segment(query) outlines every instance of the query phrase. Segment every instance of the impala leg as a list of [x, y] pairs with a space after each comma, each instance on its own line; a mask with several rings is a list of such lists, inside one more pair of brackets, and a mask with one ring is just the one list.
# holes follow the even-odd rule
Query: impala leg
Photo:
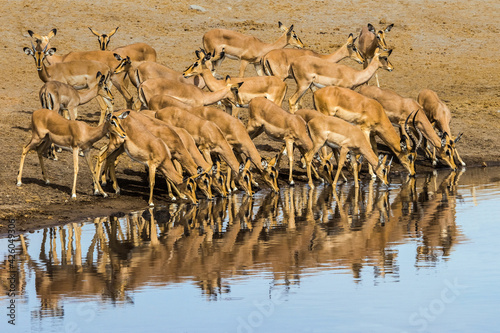
[[148, 202], [149, 206], [154, 206], [153, 199], [153, 194], [155, 183], [156, 165], [148, 163], [149, 173], [149, 181], [150, 193]]
[[96, 168], [93, 167], [91, 160], [90, 152], [89, 151], [85, 151], [84, 153], [84, 157], [87, 164], [91, 172], [93, 183], [94, 191], [94, 195], [101, 194], [102, 194], [104, 198], [108, 196], [103, 190], [98, 180], [96, 171], [97, 165], [96, 163]]
[[289, 102], [289, 112], [293, 114], [294, 112], [298, 110], [300, 106], [299, 102], [305, 93], [309, 88], [311, 84], [303, 84], [297, 83], [297, 89], [295, 93], [290, 97]]
[[79, 151], [78, 147], [73, 147], [73, 155], [74, 171], [74, 175], [72, 191], [71, 197], [72, 199], [76, 199], [76, 190], [77, 176], [79, 169], [79, 163], [78, 165], [79, 159]]
[[292, 187], [294, 185], [293, 176], [293, 141], [289, 140], [287, 140], [286, 143], [286, 149], [289, 161], [289, 183]]
[[262, 125], [258, 124], [253, 124], [255, 123], [251, 120], [249, 120], [246, 129], [249, 135], [252, 140], [256, 137], [260, 135], [264, 131], [264, 127]]
[[454, 154], [456, 157], [456, 158], [464, 168], [466, 166], [466, 164], [461, 158], [459, 155], [458, 151], [455, 149], [457, 148], [453, 149], [454, 150]]
[[107, 106], [105, 102], [104, 101], [103, 97], [99, 96], [96, 96], [96, 99], [99, 105], [101, 112], [99, 120], [98, 126], [102, 124], [104, 121], [106, 114], [107, 110]]
[[115, 167], [115, 161], [116, 159], [124, 150], [123, 146], [122, 146], [109, 155], [106, 159], [106, 167], [109, 171], [111, 180], [112, 180], [113, 184], [113, 190], [114, 188], [116, 194], [120, 194], [120, 188], [119, 188], [116, 176]]
[[249, 62], [245, 60], [240, 60], [240, 66], [239, 73], [239, 77], [244, 77], [245, 71], [247, 66]]
[[[333, 181], [333, 186], [335, 190], [338, 180], [339, 176], [342, 170], [343, 166], [345, 162], [348, 151], [349, 151], [347, 147], [343, 146], [342, 148], [341, 146], [338, 162], [337, 167], [337, 171], [335, 177]], [[357, 185], [356, 183], [355, 187]]]
[[323, 146], [324, 142], [323, 143], [314, 145], [313, 148], [304, 155], [304, 158], [306, 166], [306, 170], [308, 179], [308, 183], [311, 189], [314, 189], [315, 187], [312, 180], [311, 170], [312, 166], [312, 161], [317, 151]]
[[[372, 149], [377, 156], [378, 156], [378, 152], [377, 145], [374, 135], [368, 135], [368, 138], [371, 145]], [[376, 177], [373, 167], [371, 164], [368, 164], [369, 172], [372, 179], [375, 179]]]
[[258, 76], [265, 76], [265, 73], [263, 67], [260, 62], [256, 62], [258, 63], [254, 63], [254, 66]]

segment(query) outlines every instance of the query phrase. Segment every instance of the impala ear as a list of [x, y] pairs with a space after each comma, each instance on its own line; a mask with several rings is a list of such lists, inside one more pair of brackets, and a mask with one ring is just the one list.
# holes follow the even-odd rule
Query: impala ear
[[112, 115], [112, 113], [107, 113], [105, 117], [105, 120], [108, 121], [111, 119]]
[[387, 26], [384, 31], [387, 32], [391, 31], [392, 27], [393, 29], [394, 24], [391, 24]]
[[46, 54], [51, 56], [56, 52], [56, 48], [50, 48], [50, 49], [46, 51]]
[[90, 27], [88, 27], [89, 29], [92, 33], [93, 34], [98, 37], [100, 37], [100, 34], [94, 30]]
[[331, 152], [331, 153], [327, 155], [325, 160], [328, 161], [332, 158], [333, 154], [333, 152]]
[[55, 36], [56, 36], [57, 32], [57, 30], [58, 29], [54, 28], [49, 32], [50, 33], [46, 36], [50, 39]]
[[115, 53], [113, 53], [113, 56], [119, 61], [123, 60], [119, 54]]
[[283, 25], [281, 21], [278, 21], [278, 25], [280, 29], [286, 31], [286, 27]]
[[293, 31], [294, 24], [293, 26], [292, 24], [288, 30], [287, 29], [287, 34], [290, 35]]
[[120, 27], [116, 27], [116, 28], [109, 33], [108, 32], [108, 37], [110, 37], [114, 35], [119, 28]]
[[204, 173], [204, 169], [200, 166], [198, 166], [197, 170], [197, 174], [200, 175]]
[[117, 117], [120, 119], [125, 119], [130, 113], [130, 111], [126, 111], [124, 112]]
[[261, 161], [261, 165], [265, 170], [269, 165], [268, 161], [264, 158], [262, 158]]
[[367, 24], [368, 30], [374, 34], [375, 34], [375, 30], [374, 26], [370, 23]]
[[31, 48], [25, 47], [24, 46], [23, 51], [28, 55], [33, 55], [33, 52]]

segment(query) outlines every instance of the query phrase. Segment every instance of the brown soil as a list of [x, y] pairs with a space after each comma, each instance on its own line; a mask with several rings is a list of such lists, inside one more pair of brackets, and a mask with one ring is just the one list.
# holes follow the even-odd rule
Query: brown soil
[[[46, 162], [52, 184], [44, 185], [35, 152], [27, 156], [22, 187], [17, 187], [15, 183], [22, 147], [30, 140], [30, 114], [39, 107], [38, 92], [42, 84], [35, 70], [32, 58], [25, 55], [21, 48], [30, 45], [28, 28], [45, 36], [53, 27], [59, 30], [51, 44], [60, 55], [73, 50], [97, 49], [97, 40], [88, 29], [89, 25], [99, 32], [107, 32], [118, 26], [119, 30], [111, 41], [111, 48], [136, 42], [146, 42], [157, 50], [159, 62], [181, 72], [194, 60], [194, 50], [200, 47], [202, 34], [210, 28], [222, 27], [254, 35], [264, 41], [271, 42], [279, 36], [278, 19], [287, 25], [294, 24], [295, 30], [308, 47], [323, 53], [330, 53], [343, 44], [349, 32], [356, 33], [369, 22], [378, 28], [390, 23], [396, 24], [386, 38], [393, 50], [391, 61], [395, 68], [393, 72], [379, 72], [380, 85], [394, 90], [404, 96], [415, 98], [422, 88], [434, 89], [448, 105], [453, 113], [452, 131], [465, 133], [457, 147], [469, 167], [500, 162], [499, 140], [500, 90], [498, 76], [500, 65], [496, 46], [500, 41], [499, 14], [497, 0], [447, 1], [413, 1], [391, 0], [380, 2], [352, 1], [332, 3], [328, 1], [281, 1], [271, 5], [266, 1], [204, 1], [199, 3], [206, 11], [190, 9], [195, 2], [178, 1], [174, 3], [148, 0], [136, 2], [103, 0], [97, 3], [57, 1], [32, 2], [24, 1], [5, 1], [1, 7], [4, 48], [0, 61], [3, 77], [0, 83], [0, 138], [1, 142], [0, 187], [0, 234], [5, 233], [8, 218], [16, 218], [19, 231], [86, 217], [139, 208], [146, 206], [148, 190], [143, 168], [124, 157], [118, 170], [123, 195], [106, 198], [92, 196], [90, 174], [81, 160], [76, 202], [69, 200], [73, 170], [71, 153], [60, 153], [58, 161]], [[79, 109], [80, 119], [96, 125], [98, 118], [97, 103], [92, 101]], [[274, 155], [278, 145], [268, 142], [264, 134], [256, 142], [264, 157]], [[221, 71], [236, 76], [238, 66], [235, 61], [228, 60], [222, 66]], [[162, 184], [159, 180], [155, 193], [156, 204], [167, 204]], [[429, 163], [420, 159], [416, 173], [429, 170]], [[289, 80], [287, 99], [295, 89], [294, 82]], [[304, 100], [306, 106], [311, 106], [310, 92]], [[116, 106], [124, 105], [122, 98], [117, 96]], [[254, 75], [254, 69], [249, 67], [246, 75]], [[358, 66], [347, 59], [346, 64]]]

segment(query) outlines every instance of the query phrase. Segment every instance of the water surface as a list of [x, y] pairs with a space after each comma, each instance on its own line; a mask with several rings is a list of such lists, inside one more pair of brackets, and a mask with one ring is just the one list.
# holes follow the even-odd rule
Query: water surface
[[[261, 190], [252, 199], [241, 194], [213, 201], [202, 201], [198, 207], [180, 204], [82, 221], [25, 234], [15, 240], [16, 262], [16, 331], [53, 332], [123, 331], [208, 332], [388, 332], [499, 331], [497, 316], [500, 303], [498, 281], [500, 276], [498, 236], [500, 232], [500, 168], [486, 168], [455, 172], [446, 171], [404, 180], [393, 179], [389, 189], [374, 182], [364, 182], [358, 191], [349, 182], [334, 190], [324, 185], [310, 191], [307, 186], [283, 187], [278, 195]], [[0, 285], [2, 310], [0, 328], [12, 330], [7, 317], [10, 298], [6, 296], [9, 284]], [[9, 278], [8, 238], [0, 240], [2, 259], [2, 283]]]

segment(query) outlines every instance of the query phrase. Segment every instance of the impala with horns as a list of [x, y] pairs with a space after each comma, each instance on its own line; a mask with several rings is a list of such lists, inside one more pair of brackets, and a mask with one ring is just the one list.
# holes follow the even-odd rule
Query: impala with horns
[[433, 125], [438, 129], [441, 134], [441, 139], [443, 143], [452, 147], [455, 157], [462, 166], [466, 165], [464, 161], [460, 157], [456, 149], [455, 145], [460, 139], [463, 133], [454, 138], [451, 133], [451, 130], [449, 125], [451, 121], [451, 112], [445, 103], [441, 101], [434, 91], [427, 89], [423, 89], [419, 94], [417, 99], [419, 104], [422, 106], [425, 113]]
[[[334, 149], [340, 149], [340, 154], [337, 165], [337, 171], [332, 185], [335, 187], [349, 151], [362, 155], [374, 169], [375, 173], [384, 184], [388, 185], [388, 176], [392, 160], [387, 163], [387, 155], [380, 155], [378, 159], [366, 137], [359, 127], [341, 119], [336, 117], [327, 116], [315, 110], [300, 109], [295, 114], [309, 120], [307, 123], [309, 134], [313, 143], [313, 147], [305, 155], [306, 165], [308, 166], [307, 173], [310, 188], [314, 188], [312, 181], [310, 166], [314, 156], [323, 146], [327, 145]], [[357, 168], [354, 166], [354, 186], [359, 188]]]
[[369, 66], [362, 70], [358, 70], [342, 64], [332, 63], [316, 57], [306, 56], [298, 58], [292, 65], [292, 72], [297, 85], [297, 91], [289, 98], [290, 111], [292, 112], [298, 109], [300, 105], [299, 101], [308, 89], [313, 85], [316, 87], [321, 88], [328, 86], [335, 86], [353, 89], [367, 82], [375, 73], [380, 67], [390, 72], [394, 69], [388, 58], [393, 51], [380, 51], [378, 48], [374, 57]]
[[[183, 140], [174, 127], [154, 118], [154, 112], [152, 117], [148, 116], [147, 112], [130, 112], [128, 117], [140, 123], [147, 128], [150, 133], [164, 141], [168, 148], [171, 154], [171, 158], [177, 171], [182, 174], [184, 169], [190, 177], [196, 177], [193, 179], [197, 182], [197, 187], [208, 199], [212, 199], [211, 185], [212, 187], [212, 180], [208, 174], [212, 166], [204, 160], [202, 165], [197, 165], [195, 161], [186, 147]], [[103, 161], [113, 152], [107, 148], [106, 150], [101, 150], [96, 167], [96, 175], [100, 178]]]
[[[303, 156], [312, 149], [313, 145], [308, 133], [306, 122], [300, 117], [292, 114], [284, 110], [274, 103], [262, 97], [258, 97], [251, 100], [249, 104], [249, 119], [247, 125], [247, 131], [251, 139], [253, 139], [264, 132], [273, 140], [281, 142], [285, 142], [285, 152], [289, 160], [289, 184], [294, 186], [293, 175], [293, 158], [294, 144]], [[306, 167], [308, 167], [308, 161], [306, 161]], [[318, 176], [315, 170], [314, 171], [316, 176]]]
[[[404, 124], [407, 117], [412, 113], [423, 108], [413, 98], [404, 98], [392, 90], [388, 89], [382, 89], [375, 86], [370, 86], [366, 85], [361, 87], [359, 91], [362, 95], [376, 100], [382, 105], [391, 122], [398, 125], [401, 130], [401, 135], [407, 138], [409, 134], [406, 133]], [[439, 156], [445, 164], [453, 169], [457, 168], [453, 159], [453, 150], [452, 145], [445, 140], [441, 140], [436, 133], [430, 121], [424, 112], [419, 112], [415, 114], [415, 125], [422, 134], [425, 140], [430, 142], [433, 147], [433, 153], [428, 152], [426, 147], [424, 147], [427, 155], [431, 156], [433, 165], [436, 165], [436, 148], [438, 151]]]
[[[258, 77], [235, 78], [231, 76], [230, 83], [242, 83], [238, 90], [238, 94], [239, 98], [237, 102], [235, 94], [229, 95], [227, 99], [229, 101], [225, 103], [227, 111], [235, 117], [238, 117], [238, 112], [231, 108], [233, 104], [239, 107], [248, 107], [248, 103], [255, 97], [264, 97], [280, 106], [285, 96], [287, 89], [286, 84], [278, 78], [273, 76], [256, 76]], [[211, 65], [206, 66], [213, 61], [213, 55], [207, 53], [203, 50], [196, 52], [198, 60], [195, 62], [183, 72], [184, 77], [191, 77], [194, 75], [201, 75], [210, 91], [216, 91], [224, 88], [227, 83], [223, 80], [219, 80], [214, 77], [211, 69]], [[223, 50], [219, 56], [223, 56]]]
[[364, 59], [358, 51], [354, 44], [356, 40], [351, 33], [349, 34], [347, 42], [333, 53], [329, 54], [320, 54], [312, 50], [304, 49], [292, 49], [288, 48], [282, 49], [276, 49], [269, 52], [262, 58], [262, 65], [265, 71], [266, 75], [270, 75], [275, 76], [284, 81], [288, 78], [293, 78], [293, 75], [291, 71], [291, 64], [298, 58], [302, 56], [312, 56], [320, 58], [333, 63], [336, 63], [345, 58], [349, 57], [359, 63], [363, 63]]
[[[117, 116], [110, 114], [107, 115], [104, 123], [96, 127], [90, 126], [82, 121], [68, 120], [51, 110], [45, 109], [40, 109], [33, 112], [31, 125], [32, 131], [32, 136], [30, 141], [23, 149], [20, 166], [17, 179], [17, 185], [21, 187], [24, 162], [26, 155], [32, 150], [36, 150], [38, 155], [44, 181], [49, 183], [43, 160], [42, 154], [52, 143], [58, 147], [72, 151], [73, 155], [74, 176], [71, 197], [76, 200], [76, 188], [77, 176], [79, 169], [78, 159], [80, 149], [84, 156], [91, 173], [94, 185], [98, 182], [91, 163], [90, 150], [95, 142], [99, 140], [109, 133], [122, 138], [126, 138], [126, 132], [120, 123], [126, 118], [127, 114]], [[103, 191], [99, 193], [106, 195]]]
[[275, 166], [276, 164], [276, 157], [268, 161], [261, 156], [247, 132], [245, 127], [242, 122], [238, 119], [219, 109], [211, 107], [196, 107], [194, 108], [186, 107], [187, 111], [216, 124], [221, 130], [229, 144], [237, 154], [235, 155], [241, 163], [243, 159], [239, 156], [245, 155], [253, 163], [264, 180], [271, 188], [274, 192], [279, 193], [277, 181], [278, 177], [278, 171]]
[[[316, 91], [313, 95], [314, 104], [316, 109], [324, 114], [337, 117], [356, 125], [360, 127], [375, 153], [377, 153], [377, 144], [374, 136], [378, 136], [390, 149], [397, 157], [405, 169], [409, 172], [411, 176], [415, 175], [415, 162], [417, 155], [417, 149], [421, 142], [422, 136], [421, 132], [416, 128], [419, 138], [418, 142], [410, 135], [413, 145], [409, 147], [407, 142], [404, 138], [400, 138], [380, 103], [373, 99], [364, 96], [348, 88], [336, 87], [326, 87]], [[370, 172], [373, 178], [374, 174], [370, 166]], [[406, 120], [406, 126], [409, 119], [409, 116]]]
[[[128, 57], [133, 61], [150, 61], [155, 62], [157, 57], [156, 50], [147, 44], [139, 42], [141, 43], [135, 43], [113, 49], [112, 52], [118, 54], [123, 58]], [[109, 51], [108, 47], [111, 37], [115, 34], [119, 27], [113, 29], [110, 33], [106, 34], [100, 34], [89, 26], [89, 30], [98, 38], [99, 45], [99, 49], [103, 51]]]
[[[173, 107], [167, 107], [156, 112], [156, 118], [166, 122], [170, 125], [183, 128], [191, 134], [202, 154], [209, 163], [213, 164], [212, 154], [219, 156], [229, 166], [236, 181], [245, 192], [249, 195], [253, 195], [252, 186], [252, 175], [249, 170], [251, 161], [248, 159], [245, 164], [239, 162], [229, 144], [218, 126], [214, 123], [189, 112], [183, 108]], [[229, 184], [231, 173], [227, 173], [228, 182]]]
[[225, 56], [217, 60], [214, 64], [214, 73], [226, 56], [231, 59], [240, 60], [239, 77], [244, 77], [246, 67], [249, 63], [253, 64], [259, 76], [263, 76], [264, 72], [261, 63], [262, 57], [270, 51], [276, 49], [280, 49], [289, 45], [303, 48], [304, 45], [293, 29], [293, 25], [288, 28], [278, 21], [279, 28], [285, 33], [273, 43], [266, 43], [253, 36], [243, 34], [235, 31], [223, 29], [212, 29], [205, 33], [202, 40], [204, 49], [209, 53], [220, 54], [224, 48]]
[[[133, 160], [145, 165], [148, 167], [149, 185], [150, 190], [148, 204], [154, 207], [153, 196], [153, 192], [155, 184], [155, 177], [157, 169], [166, 179], [168, 184], [180, 198], [189, 200], [192, 203], [197, 203], [196, 193], [195, 195], [196, 185], [195, 180], [199, 175], [183, 178], [182, 174], [175, 169], [170, 151], [164, 141], [154, 135], [141, 123], [133, 117], [127, 117], [123, 119], [121, 124], [127, 134], [125, 138], [115, 136], [111, 138], [106, 153], [106, 167], [109, 168], [111, 177], [115, 191], [119, 193], [118, 184], [115, 169], [115, 161], [118, 156], [124, 152]], [[127, 110], [120, 115], [127, 115], [135, 111]], [[177, 199], [173, 196], [173, 200]]]
[[145, 108], [149, 108], [149, 100], [156, 95], [167, 95], [175, 98], [191, 106], [203, 106], [216, 103], [226, 98], [231, 94], [234, 94], [234, 89], [240, 86], [242, 84], [231, 84], [229, 76], [228, 76], [224, 87], [213, 92], [207, 92], [191, 84], [182, 83], [176, 80], [172, 80], [164, 78], [151, 78], [141, 83], [138, 90], [139, 94], [139, 99]]
[[[364, 59], [363, 66], [365, 69], [374, 57], [376, 52], [377, 48], [384, 50], [388, 50], [387, 44], [385, 40], [385, 34], [393, 28], [394, 24], [390, 24], [384, 29], [377, 32], [372, 24], [368, 23], [367, 26], [361, 29], [358, 41], [358, 48], [360, 53]], [[377, 86], [380, 86], [377, 73], [376, 76]]]
[[86, 103], [98, 96], [104, 101], [107, 107], [102, 109], [99, 124], [103, 122], [107, 110], [112, 110], [112, 106], [114, 99], [109, 87], [109, 80], [111, 73], [106, 76], [99, 72], [97, 72], [96, 77], [98, 84], [93, 88], [77, 90], [68, 84], [57, 81], [47, 81], [42, 87], [39, 92], [39, 98], [43, 109], [44, 108], [49, 109], [61, 114], [64, 113], [65, 118], [73, 120], [77, 119], [77, 110], [78, 106]]

